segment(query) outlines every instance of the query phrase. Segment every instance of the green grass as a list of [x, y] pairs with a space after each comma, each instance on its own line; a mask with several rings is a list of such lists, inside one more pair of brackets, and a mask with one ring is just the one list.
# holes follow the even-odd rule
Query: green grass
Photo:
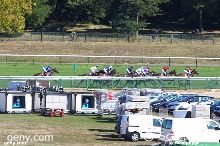
[[0, 114], [0, 128], [1, 132], [0, 139], [0, 145], [7, 141], [7, 135], [29, 135], [32, 137], [35, 135], [53, 135], [53, 141], [49, 142], [31, 142], [26, 145], [41, 145], [56, 146], [63, 145], [67, 146], [72, 145], [128, 145], [147, 145], [151, 142], [141, 141], [136, 143], [132, 143], [128, 142], [123, 139], [118, 137], [114, 132], [115, 121], [113, 116], [106, 116], [102, 117], [98, 116], [81, 116], [67, 115], [63, 118], [57, 117], [52, 117], [54, 118], [40, 116], [36, 114], [28, 115], [30, 114], [24, 115], [16, 114], [10, 115], [4, 114]]
[[[128, 87], [132, 88], [136, 87], [143, 88], [169, 88], [186, 89], [190, 88], [201, 89], [208, 88], [206, 89], [215, 88], [220, 88], [220, 81], [193, 81], [189, 84], [183, 80], [175, 81], [176, 82], [164, 81], [157, 80], [155, 81], [128, 81], [130, 82], [124, 81], [115, 80], [109, 81], [101, 81], [89, 80], [88, 82], [84, 81], [83, 82], [79, 81], [64, 81], [61, 80], [57, 81], [51, 81], [51, 85], [62, 85], [63, 87], [82, 88], [124, 88]], [[43, 64], [0, 64], [1, 71], [0, 76], [31, 76], [42, 71]], [[86, 74], [90, 73], [90, 67], [95, 65], [93, 64], [78, 64], [76, 69], [74, 72], [72, 64], [53, 64], [52, 67], [58, 69], [60, 73], [55, 75], [64, 76], [70, 76]], [[197, 69], [199, 73], [199, 77], [220, 77], [220, 67], [198, 67]], [[125, 70], [128, 65], [113, 65], [113, 68], [115, 68], [119, 74], [125, 74]], [[178, 74], [184, 71], [184, 67], [177, 66], [179, 67], [170, 66], [170, 70], [176, 69]], [[5, 88], [8, 84], [10, 80], [0, 80], [0, 87]], [[151, 69], [156, 72], [161, 72], [161, 67], [156, 66], [152, 66]], [[103, 69], [104, 65], [100, 65], [98, 68]], [[139, 65], [134, 65], [135, 69], [141, 66]]]
[[[0, 71], [0, 76], [31, 76], [37, 73], [42, 72], [42, 67], [48, 64], [25, 64], [19, 63], [17, 64], [0, 64], [1, 72]], [[60, 73], [61, 74], [56, 74], [57, 77], [57, 75], [62, 76], [69, 76], [86, 74], [90, 73], [90, 67], [94, 66], [94, 64], [77, 64], [77, 67], [75, 72], [73, 69], [73, 65], [71, 64], [51, 64], [52, 68], [57, 68]], [[201, 66], [200, 68], [200, 66], [196, 68], [199, 73], [199, 77], [220, 77], [220, 69], [219, 67]], [[121, 74], [125, 74], [127, 65], [114, 65], [113, 63], [113, 68], [114, 68]], [[171, 70], [175, 69], [177, 72], [178, 73], [183, 73], [183, 70], [186, 68], [183, 66], [171, 66], [170, 69]], [[161, 72], [161, 66], [153, 66], [152, 65], [151, 70], [157, 72]], [[143, 65], [133, 65], [135, 69]], [[103, 69], [104, 65], [100, 65], [99, 68], [99, 69]]]

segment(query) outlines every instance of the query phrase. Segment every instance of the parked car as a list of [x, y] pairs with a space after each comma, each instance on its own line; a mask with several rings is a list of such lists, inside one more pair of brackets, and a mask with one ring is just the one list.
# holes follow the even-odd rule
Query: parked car
[[214, 114], [219, 117], [220, 117], [220, 106], [216, 106], [215, 111], [214, 109]]
[[[216, 109], [216, 107], [217, 109], [219, 105], [220, 107], [220, 100], [216, 100], [217, 101], [213, 102], [215, 103], [210, 106], [210, 113], [212, 117], [216, 115], [216, 113], [218, 117], [218, 113]], [[219, 114], [220, 116], [220, 113]]]
[[140, 139], [158, 139], [160, 138], [162, 122], [162, 118], [156, 116], [148, 115], [123, 115], [121, 119], [120, 130], [120, 135], [123, 137], [127, 140], [133, 141], [137, 141]]
[[188, 97], [183, 99], [179, 101], [173, 102], [168, 104], [168, 109], [171, 114], [174, 110], [191, 110], [189, 109], [193, 106], [191, 105], [199, 104], [197, 103], [202, 104], [211, 105], [214, 101], [213, 102], [214, 98], [214, 97], [207, 96], [193, 95], [192, 96], [188, 96]]
[[193, 95], [191, 94], [180, 94], [182, 95], [177, 95], [170, 99], [163, 101], [155, 102], [155, 103], [151, 105], [153, 110], [154, 111], [159, 112], [159, 109], [162, 108], [168, 108], [168, 104], [170, 103], [177, 102], [185, 98], [188, 98], [186, 97]]
[[215, 121], [210, 119], [192, 118], [167, 118], [163, 120], [161, 132], [160, 141], [163, 143], [169, 144], [173, 142], [211, 142], [220, 143], [220, 125], [216, 122]]

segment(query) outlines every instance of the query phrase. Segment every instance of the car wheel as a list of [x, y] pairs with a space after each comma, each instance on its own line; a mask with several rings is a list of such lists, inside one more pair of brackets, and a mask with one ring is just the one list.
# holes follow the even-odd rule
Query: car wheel
[[130, 140], [133, 141], [138, 141], [140, 137], [139, 133], [138, 132], [134, 132], [130, 134]]

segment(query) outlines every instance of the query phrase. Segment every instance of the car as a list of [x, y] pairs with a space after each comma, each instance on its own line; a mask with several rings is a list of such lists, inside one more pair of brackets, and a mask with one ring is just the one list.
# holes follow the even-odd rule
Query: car
[[158, 112], [160, 108], [168, 108], [168, 104], [173, 102], [177, 102], [183, 99], [183, 98], [187, 98], [189, 95], [193, 95], [191, 94], [179, 94], [181, 95], [172, 96], [174, 97], [170, 99], [165, 101], [161, 101], [153, 104], [152, 105], [153, 112], [154, 111]]
[[171, 113], [175, 110], [189, 110], [190, 112], [192, 105], [199, 104], [197, 103], [202, 104], [211, 105], [214, 101], [213, 102], [214, 98], [214, 97], [209, 96], [197, 95], [191, 95], [193, 96], [188, 96], [188, 97], [183, 99], [178, 102], [169, 103], [168, 105], [168, 109], [169, 113]]
[[215, 111], [214, 109], [214, 114], [219, 117], [220, 117], [220, 106], [216, 106]]
[[[216, 108], [218, 108], [218, 106], [220, 106], [220, 100], [217, 100], [210, 106], [210, 113], [212, 117], [215, 116], [215, 113], [218, 115], [218, 112], [217, 111]], [[214, 113], [214, 112], [216, 112]]]

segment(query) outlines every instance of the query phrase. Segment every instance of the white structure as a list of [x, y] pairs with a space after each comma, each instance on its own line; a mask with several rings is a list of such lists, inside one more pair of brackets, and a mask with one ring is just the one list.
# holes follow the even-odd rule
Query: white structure
[[156, 116], [148, 115], [123, 115], [121, 120], [120, 131], [120, 135], [126, 139], [128, 140], [135, 141], [139, 140], [140, 139], [158, 139], [160, 138], [162, 122], [162, 118]]
[[197, 118], [167, 118], [163, 120], [161, 132], [160, 141], [161, 141], [165, 143], [176, 142], [174, 143], [183, 142], [197, 142], [195, 143], [204, 142], [212, 142], [219, 143], [220, 141], [220, 125], [216, 122], [214, 120]]
[[210, 105], [194, 105], [192, 106], [192, 110], [191, 117], [194, 118], [201, 118], [210, 119]]
[[7, 113], [31, 113], [32, 109], [32, 97], [31, 93], [24, 92], [18, 91], [9, 91], [5, 92], [0, 92], [0, 112]]
[[[41, 95], [35, 95], [35, 101], [34, 99], [35, 105], [34, 103], [34, 108], [36, 108], [36, 109], [40, 107], [40, 108], [44, 108], [59, 109], [64, 109], [65, 114], [66, 113], [70, 111], [71, 109], [71, 96], [69, 94], [65, 93], [49, 92], [45, 95], [44, 94], [42, 100], [39, 96]], [[39, 97], [36, 97], [37, 96]]]
[[98, 114], [97, 103], [97, 101], [95, 95], [91, 93], [76, 93], [74, 94], [73, 92], [72, 97], [72, 112], [78, 114]]
[[120, 104], [117, 108], [116, 111], [116, 115], [118, 116], [126, 114], [140, 114], [145, 115], [147, 114], [147, 110], [151, 109], [150, 108], [149, 99], [149, 97], [145, 96], [130, 96], [128, 97], [127, 98], [127, 102], [125, 103]]

